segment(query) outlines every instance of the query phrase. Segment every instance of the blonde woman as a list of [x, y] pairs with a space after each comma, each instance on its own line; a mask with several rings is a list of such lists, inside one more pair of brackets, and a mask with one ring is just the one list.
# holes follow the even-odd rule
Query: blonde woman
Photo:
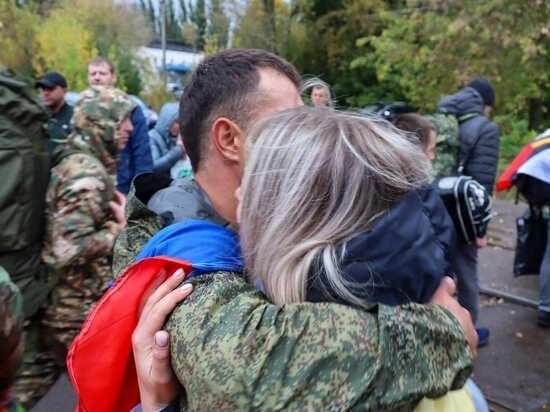
[[244, 177], [240, 236], [248, 273], [275, 304], [306, 301], [334, 301], [364, 308], [380, 303], [395, 305], [412, 302], [424, 303], [428, 301], [448, 270], [446, 255], [454, 239], [452, 224], [438, 195], [428, 184], [430, 180], [430, 164], [419, 148], [384, 121], [320, 109], [303, 108], [274, 116], [261, 127], [251, 141]]
[[[246, 269], [252, 281], [265, 292], [271, 301], [279, 305], [306, 301], [332, 301], [367, 309], [379, 303], [395, 305], [413, 302], [426, 304], [449, 269], [446, 257], [454, 241], [452, 223], [438, 194], [429, 184], [431, 166], [422, 146], [399, 133], [384, 121], [331, 111], [301, 108], [274, 116], [261, 126], [249, 149], [242, 189], [240, 209], [240, 234]], [[485, 401], [473, 381], [469, 380], [465, 388], [434, 400], [424, 398], [415, 411], [488, 411]]]

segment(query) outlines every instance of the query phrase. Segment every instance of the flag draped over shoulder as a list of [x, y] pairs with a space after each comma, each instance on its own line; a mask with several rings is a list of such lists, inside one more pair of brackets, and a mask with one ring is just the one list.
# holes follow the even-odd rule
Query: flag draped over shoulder
[[237, 233], [206, 221], [187, 221], [172, 225], [162, 230], [150, 240], [138, 258], [136, 263], [125, 270], [112, 286], [92, 309], [84, 323], [81, 331], [72, 344], [67, 359], [68, 372], [78, 397], [77, 411], [88, 412], [129, 411], [139, 403], [139, 391], [131, 341], [131, 336], [138, 322], [142, 306], [153, 291], [179, 268], [183, 269], [187, 278], [209, 272], [222, 271], [241, 272], [243, 267]]

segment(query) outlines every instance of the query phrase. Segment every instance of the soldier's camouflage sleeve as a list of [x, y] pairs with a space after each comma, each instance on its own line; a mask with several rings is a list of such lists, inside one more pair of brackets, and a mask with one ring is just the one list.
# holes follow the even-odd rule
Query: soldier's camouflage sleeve
[[125, 213], [127, 220], [126, 225], [115, 241], [112, 267], [115, 278], [128, 266], [133, 263], [135, 259], [149, 240], [153, 236], [165, 226], [164, 220], [154, 212], [149, 209], [136, 197], [133, 184], [128, 195], [126, 204]]
[[412, 304], [399, 307], [379, 305], [371, 311], [365, 312], [344, 305], [324, 303], [308, 303], [279, 306], [267, 303], [266, 297], [234, 274], [220, 272], [199, 278], [190, 297], [176, 308], [165, 326], [171, 337], [172, 364], [178, 378], [185, 388], [189, 410], [358, 410], [391, 411], [411, 410], [423, 396], [438, 397], [462, 386], [474, 367], [467, 340], [456, 319], [438, 306]]
[[52, 243], [52, 250], [56, 265], [64, 267], [71, 265], [83, 265], [98, 257], [111, 256], [115, 238], [120, 230], [113, 218], [109, 208], [109, 201], [113, 200], [113, 187], [109, 176], [101, 164], [95, 159], [88, 155], [75, 154], [66, 158], [61, 164], [52, 169], [52, 176], [48, 193], [48, 203], [54, 205], [54, 210], [50, 210], [48, 226], [48, 237]]

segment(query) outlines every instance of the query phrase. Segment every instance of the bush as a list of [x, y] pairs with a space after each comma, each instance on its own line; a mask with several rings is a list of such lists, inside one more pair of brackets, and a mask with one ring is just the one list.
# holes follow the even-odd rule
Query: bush
[[528, 121], [511, 115], [506, 116], [499, 116], [495, 118], [495, 122], [499, 125], [501, 134], [500, 155], [498, 171], [499, 176], [510, 163], [523, 147], [523, 146], [531, 141], [538, 133], [533, 130], [529, 130]]
[[175, 101], [174, 97], [169, 93], [161, 80], [158, 80], [144, 91], [140, 93], [140, 97], [150, 105], [154, 111], [159, 112], [162, 106], [166, 103]]

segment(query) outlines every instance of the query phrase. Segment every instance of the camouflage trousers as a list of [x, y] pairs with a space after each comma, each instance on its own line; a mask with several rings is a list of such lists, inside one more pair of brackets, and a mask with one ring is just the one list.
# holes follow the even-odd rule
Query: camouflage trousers
[[44, 396], [57, 380], [63, 369], [63, 365], [59, 365], [51, 348], [43, 338], [46, 331], [42, 330], [39, 319], [40, 311], [35, 316], [25, 321], [24, 330], [24, 351], [21, 363], [14, 382], [14, 397], [19, 402], [28, 410]]
[[69, 347], [81, 328], [82, 323], [91, 305], [81, 304], [86, 308], [82, 313], [76, 314], [58, 307], [54, 308], [50, 307], [40, 310], [32, 319], [27, 319], [24, 326], [25, 344], [22, 362], [17, 374], [14, 387], [15, 398], [27, 409], [31, 407], [44, 396], [66, 368], [66, 359]]

